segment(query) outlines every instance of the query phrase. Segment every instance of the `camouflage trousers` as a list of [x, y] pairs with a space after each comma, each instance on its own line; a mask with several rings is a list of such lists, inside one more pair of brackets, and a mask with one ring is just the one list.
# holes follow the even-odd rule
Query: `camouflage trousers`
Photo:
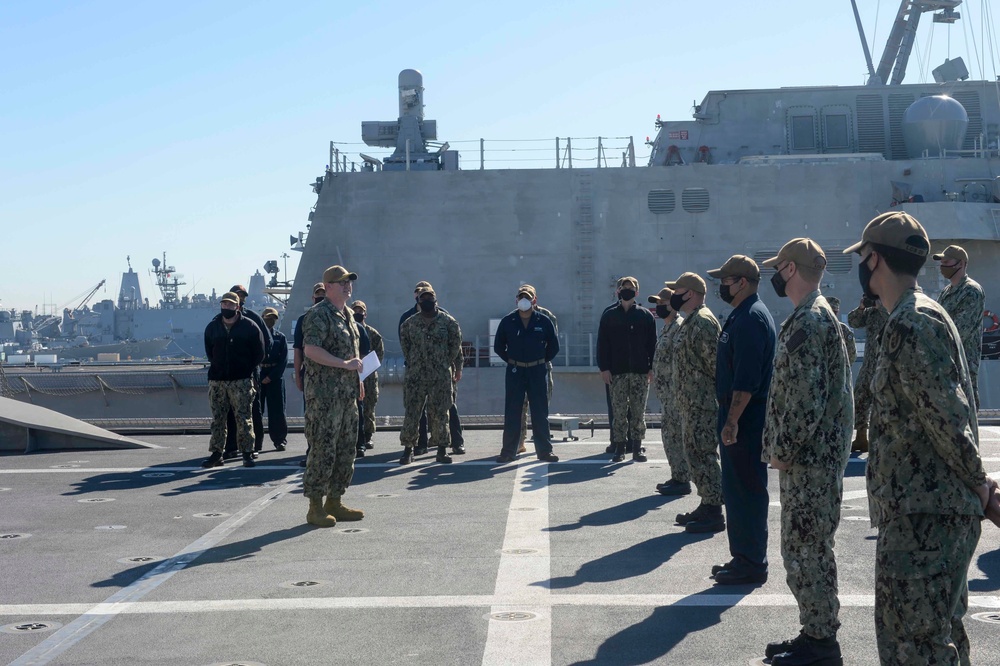
[[363, 400], [363, 408], [365, 417], [364, 422], [364, 436], [366, 441], [370, 441], [376, 430], [375, 409], [379, 396], [379, 390], [378, 377], [377, 372], [369, 376], [364, 381], [365, 396]]
[[978, 378], [979, 364], [978, 362], [974, 365], [969, 363], [969, 372], [973, 390], [973, 397], [974, 402], [972, 406], [974, 410], [978, 410], [981, 404], [980, 401], [978, 389]]
[[637, 441], [641, 442], [645, 435], [646, 429], [644, 417], [648, 395], [649, 385], [646, 373], [626, 373], [612, 376], [611, 383], [611, 396], [613, 417], [611, 439], [612, 443], [623, 443], [629, 441]]
[[[523, 405], [521, 416], [521, 428], [520, 433], [519, 448], [524, 446], [526, 440], [528, 411], [529, 403], [526, 395]], [[552, 369], [552, 364], [548, 362], [547, 367], [548, 372], [546, 377], [547, 387], [547, 400], [550, 404], [554, 385]]]
[[978, 517], [961, 515], [904, 514], [879, 527], [876, 553], [875, 624], [879, 656], [882, 664], [970, 664], [970, 645], [962, 620], [968, 608], [967, 572], [981, 533], [981, 523]]
[[252, 452], [254, 448], [254, 431], [252, 423], [252, 405], [255, 395], [252, 378], [240, 379], [242, 380], [224, 381], [210, 380], [208, 393], [212, 417], [210, 442], [209, 447], [210, 452], [224, 453], [227, 435], [227, 417], [231, 408], [235, 416], [236, 432], [239, 449], [243, 452]]
[[326, 496], [341, 497], [350, 485], [353, 476], [358, 434], [358, 411], [355, 399], [346, 398], [331, 404], [321, 404], [315, 400], [307, 402], [305, 418], [305, 436], [309, 447], [306, 468], [303, 480], [303, 494], [310, 499]]
[[781, 511], [781, 553], [785, 568], [787, 585], [798, 603], [800, 623], [805, 632], [815, 638], [827, 638], [835, 635], [840, 626], [837, 567], [834, 553], [835, 533], [840, 521], [843, 486], [843, 471], [809, 466], [793, 465], [790, 469], [779, 472], [779, 480]]
[[678, 411], [681, 415], [681, 432], [684, 448], [692, 479], [704, 504], [721, 506], [723, 502], [717, 431], [717, 407], [713, 396], [711, 402], [713, 409], [707, 409], [701, 404], [678, 404]]
[[869, 415], [873, 401], [872, 381], [874, 376], [875, 367], [874, 358], [871, 361], [866, 349], [865, 358], [860, 369], [854, 391], [855, 419], [855, 430], [866, 429], [869, 421]]
[[691, 471], [684, 448], [681, 427], [676, 408], [668, 387], [657, 378], [654, 382], [654, 387], [658, 398], [661, 404], [661, 442], [671, 470], [671, 479], [686, 483], [691, 480]]
[[449, 412], [455, 393], [454, 383], [446, 378], [435, 378], [429, 379], [415, 377], [410, 373], [405, 376], [403, 387], [404, 420], [400, 436], [401, 445], [408, 448], [415, 448], [419, 438], [419, 423], [425, 408], [427, 418], [430, 440], [438, 447], [449, 447], [451, 442], [449, 427]]

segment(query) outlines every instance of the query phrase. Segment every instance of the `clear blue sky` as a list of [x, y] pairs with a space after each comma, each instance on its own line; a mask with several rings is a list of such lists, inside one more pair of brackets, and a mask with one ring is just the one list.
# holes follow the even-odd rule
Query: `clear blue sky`
[[[0, 221], [4, 251], [0, 267], [0, 305], [31, 310], [45, 303], [71, 305], [103, 278], [109, 283], [96, 297], [114, 298], [129, 254], [149, 297], [157, 296], [145, 274], [152, 258], [165, 253], [198, 292], [223, 291], [287, 249], [289, 235], [303, 229], [315, 196], [307, 185], [325, 169], [329, 141], [360, 142], [361, 121], [396, 119], [396, 76], [405, 67], [423, 71], [427, 118], [436, 119], [441, 141], [635, 135], [638, 155], [655, 119], [688, 119], [692, 102], [712, 89], [863, 83], [866, 70], [849, 0], [811, 0], [660, 2], [455, 2], [231, 1], [165, 3], [9, 0], [0, 4]], [[938, 26], [932, 38], [926, 18], [906, 80], [924, 81], [948, 53], [948, 30]], [[964, 19], [951, 29], [951, 56], [963, 56], [976, 79], [981, 71], [967, 44], [974, 30], [978, 44], [984, 3], [974, 0], [960, 7]], [[859, 5], [876, 62], [899, 3], [894, 0], [860, 0]], [[289, 270], [293, 277], [299, 254], [290, 253]], [[995, 77], [995, 65], [986, 64], [985, 78]]]

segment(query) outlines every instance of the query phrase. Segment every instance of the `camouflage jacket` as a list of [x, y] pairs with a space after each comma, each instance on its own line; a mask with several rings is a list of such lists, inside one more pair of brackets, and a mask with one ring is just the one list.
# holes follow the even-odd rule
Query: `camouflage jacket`
[[[374, 351], [380, 363], [384, 360], [384, 341], [379, 331], [365, 322], [364, 326], [368, 334], [372, 351]], [[378, 372], [376, 371], [368, 376], [364, 381], [366, 388], [377, 382]]]
[[888, 312], [879, 304], [873, 307], [867, 308], [861, 305], [850, 312], [847, 317], [849, 326], [854, 329], [864, 329], [866, 333], [865, 354], [863, 361], [863, 367], [870, 367], [876, 362], [879, 345], [879, 338], [888, 318]]
[[985, 475], [979, 453], [977, 421], [971, 407], [972, 386], [957, 330], [943, 308], [917, 288], [905, 291], [891, 314], [883, 332], [873, 383], [874, 397], [870, 428], [870, 450], [866, 473], [872, 524], [878, 526], [900, 515], [915, 513], [983, 516], [981, 504], [973, 489], [984, 481]]
[[767, 463], [772, 456], [783, 462], [840, 471], [845, 469], [849, 456], [854, 420], [852, 376], [839, 322], [825, 299], [818, 290], [805, 297], [782, 324], [777, 342], [763, 438], [762, 460]]
[[462, 338], [459, 323], [450, 315], [439, 310], [434, 317], [427, 318], [421, 313], [417, 313], [406, 320], [402, 326], [400, 341], [406, 366], [406, 378], [452, 381], [452, 376], [456, 369], [463, 367], [464, 361], [461, 344]]
[[683, 407], [689, 406], [707, 409], [717, 409], [717, 402], [715, 393], [717, 346], [721, 327], [717, 319], [705, 305], [701, 305], [687, 316], [676, 335], [675, 375], [677, 380], [674, 384], [677, 404]]
[[[303, 340], [304, 346], [310, 345], [320, 347], [334, 356], [343, 360], [351, 360], [359, 357], [359, 333], [351, 311], [346, 308], [339, 312], [330, 301], [325, 299], [308, 310], [303, 319]], [[338, 397], [356, 399], [359, 395], [359, 376], [356, 371], [330, 367], [317, 363], [306, 357], [304, 362], [305, 370], [305, 382], [307, 405], [315, 397], [321, 399], [319, 404], [327, 401], [333, 393]]]
[[957, 286], [948, 285], [941, 293], [938, 299], [939, 304], [944, 308], [952, 319], [961, 338], [970, 371], [974, 374], [978, 372], [982, 352], [983, 314], [985, 307], [984, 291], [980, 285], [966, 275]]
[[848, 360], [850, 364], [854, 363], [857, 357], [857, 352], [854, 332], [852, 328], [845, 323], [838, 320], [839, 325], [847, 352]]
[[667, 406], [673, 404], [676, 383], [676, 379], [673, 374], [674, 370], [676, 352], [675, 347], [679, 330], [683, 320], [679, 313], [673, 321], [663, 326], [659, 334], [653, 360], [654, 386], [657, 396], [666, 411]]

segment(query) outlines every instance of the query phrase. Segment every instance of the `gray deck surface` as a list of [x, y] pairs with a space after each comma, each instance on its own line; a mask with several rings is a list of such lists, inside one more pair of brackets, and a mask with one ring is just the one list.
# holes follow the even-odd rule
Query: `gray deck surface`
[[[499, 431], [467, 431], [468, 454], [449, 466], [436, 465], [431, 455], [406, 468], [398, 467], [398, 433], [376, 433], [375, 448], [358, 466], [345, 502], [366, 512], [365, 520], [322, 530], [306, 526], [298, 463], [304, 450], [303, 435], [293, 435], [287, 452], [264, 451], [257, 468], [199, 469], [207, 450], [207, 435], [145, 437], [161, 449], [51, 453], [0, 456], [0, 535], [31, 534], [23, 538], [0, 538], [0, 663], [133, 665], [294, 664], [749, 664], [762, 657], [766, 641], [792, 637], [798, 630], [796, 605], [786, 586], [778, 548], [777, 472], [771, 471], [770, 580], [760, 588], [714, 587], [707, 568], [729, 559], [725, 535], [689, 535], [674, 524], [674, 514], [695, 508], [698, 497], [662, 498], [652, 489], [670, 475], [655, 431], [647, 437], [648, 464], [608, 464], [606, 430], [579, 442], [555, 443], [560, 463], [542, 464], [525, 455], [515, 464], [495, 466]], [[868, 525], [863, 459], [848, 465], [838, 545], [845, 664], [877, 664], [872, 611], [874, 532]], [[970, 574], [971, 611], [1000, 617], [1000, 530], [987, 523]], [[975, 664], [998, 663], [1000, 625], [968, 618]], [[1000, 473], [1000, 428], [983, 428], [982, 451], [988, 473]], [[156, 557], [165, 561], [128, 562], [135, 557]], [[50, 625], [24, 631], [32, 623]]]

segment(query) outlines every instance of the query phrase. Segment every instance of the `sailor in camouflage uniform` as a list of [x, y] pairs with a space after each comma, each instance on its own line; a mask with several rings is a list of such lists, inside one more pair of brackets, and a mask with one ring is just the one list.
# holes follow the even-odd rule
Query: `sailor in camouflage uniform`
[[855, 336], [852, 328], [842, 321], [840, 321], [840, 299], [835, 297], [825, 297], [829, 305], [837, 319], [847, 351], [849, 364], [853, 364], [856, 360], [857, 354]]
[[[527, 451], [525, 444], [527, 431], [527, 419], [529, 403], [526, 396], [522, 409], [521, 426], [521, 432], [519, 444], [517, 451], [518, 455]], [[555, 331], [556, 336], [558, 336], [558, 322], [556, 317], [550, 310], [538, 305], [536, 301], [533, 304], [533, 309], [551, 320]], [[552, 362], [546, 364], [547, 369], [546, 382], [548, 403], [551, 403], [551, 400], [554, 384], [552, 368]], [[530, 293], [537, 293], [534, 287], [529, 284], [525, 284], [520, 287], [521, 290], [530, 290]]]
[[358, 401], [363, 398], [363, 386], [358, 373], [363, 369], [359, 354], [359, 333], [351, 312], [346, 306], [358, 276], [341, 266], [332, 266], [324, 272], [325, 299], [311, 308], [302, 323], [306, 374], [305, 381], [305, 436], [310, 447], [303, 482], [304, 494], [310, 501], [307, 523], [323, 527], [333, 526], [338, 521], [361, 520], [364, 515], [362, 511], [343, 506], [341, 499], [349, 486], [353, 475], [358, 433]]
[[438, 307], [435, 291], [429, 285], [420, 289], [417, 302], [420, 311], [407, 319], [400, 328], [400, 341], [406, 366], [403, 388], [404, 421], [400, 437], [404, 452], [399, 461], [402, 466], [413, 461], [413, 450], [418, 442], [420, 414], [426, 409], [431, 440], [437, 445], [437, 463], [452, 463], [452, 458], [447, 454], [450, 438], [448, 423], [448, 412], [453, 403], [454, 387], [461, 378], [464, 361], [461, 345], [462, 339], [459, 325], [455, 319]]
[[982, 354], [983, 318], [985, 307], [985, 296], [982, 287], [967, 275], [968, 265], [968, 255], [964, 248], [956, 245], [948, 246], [941, 254], [933, 254], [933, 259], [940, 262], [940, 273], [951, 282], [939, 295], [938, 302], [948, 313], [952, 319], [961, 338], [973, 388], [974, 408], [978, 409], [979, 404], [978, 387], [978, 373]]
[[878, 299], [869, 299], [863, 296], [858, 307], [848, 314], [848, 325], [855, 329], [865, 328], [866, 334], [865, 353], [855, 386], [855, 424], [856, 434], [851, 451], [867, 452], [869, 448], [868, 433], [869, 416], [872, 404], [872, 379], [878, 359], [881, 332], [889, 315]]
[[657, 492], [666, 496], [688, 495], [691, 491], [691, 475], [684, 448], [681, 430], [678, 423], [676, 397], [678, 378], [674, 375], [676, 352], [675, 345], [680, 326], [683, 321], [678, 312], [670, 308], [669, 303], [674, 291], [665, 287], [657, 295], [647, 297], [648, 302], [655, 305], [656, 314], [663, 322], [653, 359], [654, 389], [661, 406], [661, 442], [671, 470], [670, 480], [656, 485]]
[[973, 390], [959, 334], [944, 308], [921, 292], [916, 279], [928, 256], [930, 245], [926, 231], [912, 216], [898, 211], [877, 216], [866, 226], [861, 241], [844, 251], [860, 253], [859, 277], [867, 297], [878, 296], [891, 313], [882, 333], [881, 347], [873, 381], [874, 397], [870, 429], [871, 447], [866, 473], [871, 521], [879, 529], [876, 549], [875, 624], [879, 656], [883, 664], [971, 664], [969, 643], [962, 621], [968, 606], [967, 572], [979, 538], [990, 489], [978, 450], [978, 427], [972, 402]]
[[797, 602], [802, 630], [797, 638], [768, 644], [764, 653], [772, 665], [841, 664], [841, 651], [835, 635], [840, 626], [837, 570], [834, 552], [835, 532], [840, 520], [844, 473], [849, 457], [853, 418], [853, 397], [850, 365], [839, 322], [818, 288], [827, 262], [824, 251], [812, 239], [800, 238], [787, 242], [775, 258], [764, 261], [762, 266], [776, 268], [772, 281], [779, 296], [787, 296], [796, 307], [780, 329], [767, 408], [762, 459], [778, 469], [781, 510], [781, 550], [788, 585]]
[[705, 281], [698, 274], [687, 272], [665, 285], [674, 291], [670, 301], [671, 308], [684, 314], [685, 318], [677, 333], [675, 375], [679, 380], [675, 387], [677, 414], [680, 418], [685, 451], [695, 485], [702, 502], [694, 511], [677, 515], [676, 520], [690, 532], [719, 532], [725, 529], [722, 507], [723, 502], [717, 432], [716, 360], [718, 339], [721, 329], [719, 322], [704, 303], [706, 291]]
[[[363, 402], [364, 421], [363, 428], [365, 448], [372, 449], [373, 445], [371, 441], [376, 428], [375, 409], [379, 396], [378, 371], [370, 374], [364, 381], [365, 394]], [[378, 330], [366, 323], [367, 307], [363, 301], [356, 300], [351, 304], [354, 312], [354, 318], [357, 324], [364, 327], [369, 337], [372, 351], [374, 351], [380, 363], [384, 361], [384, 341]]]

